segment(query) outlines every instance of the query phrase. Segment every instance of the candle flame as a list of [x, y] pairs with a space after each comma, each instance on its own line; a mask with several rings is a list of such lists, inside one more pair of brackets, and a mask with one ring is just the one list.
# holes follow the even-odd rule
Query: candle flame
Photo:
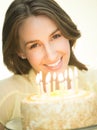
[[[78, 91], [78, 71], [76, 67], [75, 66], [73, 70], [70, 68], [66, 69], [63, 73], [61, 72], [57, 75], [55, 71], [52, 76], [52, 73], [48, 72], [45, 78], [45, 80], [43, 83], [43, 77], [42, 77], [43, 75], [41, 70], [38, 74], [37, 72], [36, 78], [36, 82], [40, 89], [40, 95], [44, 94], [44, 92], [48, 93], [46, 94], [50, 96], [51, 91], [55, 92], [58, 88], [60, 90], [63, 95], [64, 93], [65, 92], [63, 91], [68, 92], [69, 87], [70, 88], [75, 92], [77, 93]], [[57, 83], [56, 78], [58, 77], [58, 86]], [[45, 87], [45, 91], [44, 89]]]
[[53, 75], [53, 80], [56, 80], [56, 72], [54, 72]]
[[48, 74], [46, 76], [46, 83], [49, 83], [51, 79], [51, 73], [49, 71]]
[[64, 73], [64, 78], [67, 79], [67, 74], [68, 76], [67, 72], [67, 68]]
[[41, 96], [44, 92], [43, 84], [42, 77], [42, 71], [40, 71], [36, 76], [36, 82], [39, 87], [40, 93]]
[[40, 82], [40, 76], [39, 72], [36, 76], [36, 83], [39, 84]]
[[40, 71], [36, 76], [36, 83], [39, 84], [40, 82], [41, 80], [42, 82], [42, 72]]
[[73, 77], [73, 73], [71, 68], [69, 68], [69, 77], [72, 81]]
[[58, 78], [59, 83], [60, 82], [64, 80], [64, 77], [62, 73], [59, 73]]
[[40, 79], [42, 82], [42, 71], [40, 71], [39, 74]]

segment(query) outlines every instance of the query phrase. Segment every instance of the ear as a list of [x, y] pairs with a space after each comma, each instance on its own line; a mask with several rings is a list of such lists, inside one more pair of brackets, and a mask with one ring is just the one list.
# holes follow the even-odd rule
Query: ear
[[18, 56], [22, 59], [26, 59], [26, 57], [24, 53], [22, 52], [17, 52]]

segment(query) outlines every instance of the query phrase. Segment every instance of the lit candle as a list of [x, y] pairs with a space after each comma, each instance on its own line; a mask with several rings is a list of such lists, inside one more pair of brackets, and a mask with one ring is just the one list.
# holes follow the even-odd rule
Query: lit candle
[[40, 83], [39, 81], [40, 89], [40, 94], [42, 95], [44, 92], [43, 84], [42, 77], [42, 72], [40, 71], [39, 75]]
[[39, 83], [40, 83], [39, 72], [36, 76], [36, 82], [39, 88], [40, 88]]
[[68, 88], [68, 84], [67, 77], [68, 73], [67, 75], [67, 68], [64, 73], [64, 78], [65, 82], [64, 80], [64, 87], [66, 91]]
[[52, 88], [53, 86], [53, 91], [57, 90], [56, 89], [56, 73], [54, 71], [53, 76], [53, 82], [52, 80], [53, 85]]
[[65, 94], [64, 93], [65, 88], [64, 90], [65, 87], [65, 83], [67, 82], [64, 82], [64, 77], [62, 73], [59, 73], [58, 78], [59, 84], [59, 88], [61, 92], [61, 94]]
[[50, 96], [51, 90], [51, 76], [50, 72], [49, 72], [46, 77], [46, 92], [48, 96]]
[[71, 68], [69, 68], [69, 75], [70, 83], [70, 87], [73, 91], [74, 89], [74, 81], [73, 76], [73, 72]]
[[39, 78], [39, 72], [36, 76], [36, 82], [38, 85], [40, 81]]
[[39, 94], [41, 94], [40, 91], [40, 84], [39, 86], [40, 81], [39, 76], [39, 72], [36, 76], [36, 82], [39, 92]]

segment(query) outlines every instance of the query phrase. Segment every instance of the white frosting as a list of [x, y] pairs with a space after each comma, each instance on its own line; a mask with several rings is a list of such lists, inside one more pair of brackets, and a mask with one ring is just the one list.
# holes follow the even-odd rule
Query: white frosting
[[78, 93], [73, 92], [75, 91], [70, 90], [67, 92], [59, 92], [51, 93], [51, 96], [46, 95], [48, 94], [38, 95], [33, 95], [35, 96], [30, 95], [30, 96], [23, 100], [21, 107], [23, 126], [23, 130], [59, 130], [72, 129], [90, 126], [91, 125], [97, 124], [97, 96], [95, 93], [87, 91], [79, 90]]
[[83, 90], [79, 90], [77, 93], [73, 92], [75, 91], [71, 89], [66, 92], [64, 91], [65, 92], [57, 91], [53, 93], [50, 94], [52, 95], [47, 95], [47, 93], [45, 93], [41, 95], [33, 95], [35, 96], [30, 95], [27, 100], [27, 97], [25, 101], [26, 102], [31, 102], [29, 103], [33, 102], [31, 103], [35, 102], [33, 103], [37, 102], [40, 103], [47, 102], [51, 101], [50, 102], [55, 100], [59, 100], [64, 99], [62, 100], [67, 100], [71, 98], [80, 98], [89, 94], [90, 93]]

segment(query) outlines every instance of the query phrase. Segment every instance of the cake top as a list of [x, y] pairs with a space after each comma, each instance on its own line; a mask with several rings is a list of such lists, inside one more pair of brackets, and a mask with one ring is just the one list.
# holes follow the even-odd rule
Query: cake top
[[57, 90], [55, 91], [50, 93], [50, 95], [49, 95], [46, 93], [45, 93], [41, 95], [30, 95], [25, 99], [23, 100], [26, 102], [33, 102], [31, 103], [35, 102], [39, 102], [37, 103], [41, 102], [39, 103], [43, 102], [41, 103], [45, 102], [49, 102], [66, 99], [67, 101], [69, 99], [82, 98], [87, 96], [91, 94], [90, 93], [89, 91], [81, 90], [79, 90], [76, 94], [71, 88], [70, 91], [69, 89], [67, 93], [67, 91], [65, 92], [66, 91], [62, 92], [63, 91]]

